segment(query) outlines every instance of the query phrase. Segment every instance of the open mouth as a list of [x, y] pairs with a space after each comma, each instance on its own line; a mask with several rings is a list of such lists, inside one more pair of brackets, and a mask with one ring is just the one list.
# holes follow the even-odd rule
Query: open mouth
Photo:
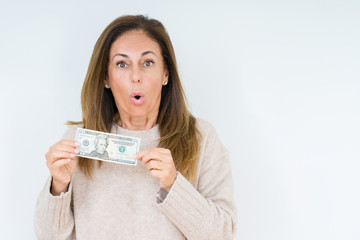
[[131, 96], [131, 100], [134, 104], [138, 105], [143, 103], [144, 99], [144, 95], [142, 93], [138, 92], [134, 92]]

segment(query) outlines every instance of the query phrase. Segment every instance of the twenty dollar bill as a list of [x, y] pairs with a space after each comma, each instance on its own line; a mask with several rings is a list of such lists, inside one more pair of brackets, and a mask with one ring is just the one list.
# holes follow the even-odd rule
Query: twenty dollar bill
[[77, 128], [75, 140], [81, 144], [78, 148], [79, 152], [76, 156], [87, 158], [124, 164], [131, 165], [136, 165], [137, 161], [133, 156], [139, 151], [140, 143], [140, 138], [126, 136], [90, 130], [89, 129]]

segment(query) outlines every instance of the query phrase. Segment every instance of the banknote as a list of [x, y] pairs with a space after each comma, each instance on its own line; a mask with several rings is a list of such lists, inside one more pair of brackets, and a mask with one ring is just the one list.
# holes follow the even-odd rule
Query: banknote
[[80, 152], [76, 156], [87, 158], [130, 165], [136, 165], [137, 161], [133, 156], [139, 151], [140, 143], [140, 138], [126, 136], [96, 131], [91, 130], [82, 128], [77, 128], [75, 140], [79, 142], [80, 146], [77, 148]]

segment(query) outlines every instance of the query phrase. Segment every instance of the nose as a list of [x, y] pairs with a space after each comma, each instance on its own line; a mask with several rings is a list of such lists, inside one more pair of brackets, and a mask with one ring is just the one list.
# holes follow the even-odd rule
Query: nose
[[132, 83], [140, 83], [141, 81], [141, 74], [139, 68], [136, 66], [134, 66], [132, 74]]

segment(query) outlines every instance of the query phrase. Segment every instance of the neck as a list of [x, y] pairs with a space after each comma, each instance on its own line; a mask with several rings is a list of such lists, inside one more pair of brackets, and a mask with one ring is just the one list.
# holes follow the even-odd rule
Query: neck
[[117, 122], [118, 125], [126, 129], [133, 130], [147, 130], [153, 128], [156, 124], [157, 116], [157, 112], [156, 114], [148, 116], [135, 117], [131, 116], [121, 115], [120, 119]]

